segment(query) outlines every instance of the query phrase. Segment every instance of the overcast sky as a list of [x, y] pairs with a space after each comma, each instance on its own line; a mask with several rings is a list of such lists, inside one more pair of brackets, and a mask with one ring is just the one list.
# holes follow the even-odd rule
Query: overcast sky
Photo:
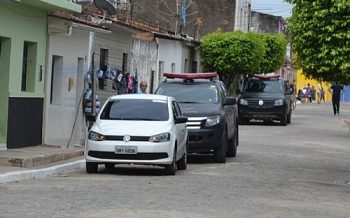
[[276, 16], [282, 16], [285, 18], [290, 17], [291, 15], [292, 5], [291, 5], [287, 3], [282, 0], [252, 0], [252, 9], [253, 11], [257, 11], [263, 13], [270, 14]]

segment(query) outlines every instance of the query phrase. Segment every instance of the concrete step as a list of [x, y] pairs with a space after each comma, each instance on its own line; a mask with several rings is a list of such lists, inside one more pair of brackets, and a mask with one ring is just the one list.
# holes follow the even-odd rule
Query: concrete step
[[34, 146], [22, 148], [14, 149], [9, 149], [4, 151], [0, 151], [0, 166], [4, 166], [19, 167], [28, 168], [35, 167], [52, 163], [66, 160], [78, 157], [83, 156], [83, 148], [64, 148], [53, 146], [49, 146], [42, 145], [38, 146]]

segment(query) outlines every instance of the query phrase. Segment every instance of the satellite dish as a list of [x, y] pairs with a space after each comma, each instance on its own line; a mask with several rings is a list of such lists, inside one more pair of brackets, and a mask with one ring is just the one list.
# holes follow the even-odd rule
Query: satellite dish
[[93, 0], [95, 5], [97, 8], [107, 12], [109, 15], [113, 15], [117, 13], [117, 0]]

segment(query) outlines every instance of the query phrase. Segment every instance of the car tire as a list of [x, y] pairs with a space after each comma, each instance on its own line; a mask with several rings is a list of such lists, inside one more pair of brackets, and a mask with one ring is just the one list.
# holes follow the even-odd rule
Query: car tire
[[176, 152], [177, 152], [175, 148], [173, 156], [173, 160], [171, 164], [169, 165], [165, 165], [165, 169], [164, 170], [166, 175], [175, 175], [176, 171]]
[[280, 122], [281, 120], [281, 125], [284, 126], [288, 125], [287, 124], [287, 120], [288, 116], [287, 112], [284, 112], [282, 116]]
[[214, 152], [214, 161], [217, 163], [225, 163], [226, 161], [226, 150], [228, 142], [227, 133], [226, 129], [225, 129], [222, 140], [221, 141], [220, 146], [215, 149]]
[[290, 124], [291, 122], [292, 111], [291, 109], [287, 117], [287, 124]]
[[86, 172], [89, 174], [93, 173], [97, 173], [98, 169], [98, 163], [90, 162], [86, 162]]
[[105, 166], [106, 169], [114, 169], [115, 168], [115, 164], [111, 163], [106, 163]]
[[177, 170], [185, 170], [187, 167], [187, 153], [185, 150], [185, 152], [181, 159], [176, 163], [177, 167]]
[[236, 147], [240, 146], [239, 145], [239, 127], [237, 124], [236, 129], [236, 135], [237, 137], [235, 139]]
[[237, 147], [239, 143], [238, 125], [237, 127], [236, 125], [234, 137], [233, 138], [229, 140], [228, 145], [227, 153], [227, 157], [236, 157], [237, 153]]

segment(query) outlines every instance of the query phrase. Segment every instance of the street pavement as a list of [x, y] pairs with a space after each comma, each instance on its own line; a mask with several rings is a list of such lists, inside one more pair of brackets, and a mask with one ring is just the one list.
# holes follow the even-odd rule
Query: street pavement
[[350, 129], [344, 124], [344, 119], [350, 118], [350, 104], [341, 104], [340, 116], [334, 116], [330, 103], [317, 105], [313, 103], [298, 105], [292, 116], [292, 124], [281, 127], [278, 123], [266, 124], [258, 122], [240, 126], [240, 143], [237, 158], [229, 158], [226, 164], [218, 164], [213, 162], [212, 156], [204, 155], [190, 157], [190, 163], [186, 171], [178, 171], [176, 176], [164, 176], [161, 168], [151, 167], [121, 165], [112, 170], [106, 170], [102, 165], [98, 174], [86, 174], [84, 168], [39, 179], [31, 179], [18, 182], [0, 183], [0, 217], [318, 217], [350, 217]]

